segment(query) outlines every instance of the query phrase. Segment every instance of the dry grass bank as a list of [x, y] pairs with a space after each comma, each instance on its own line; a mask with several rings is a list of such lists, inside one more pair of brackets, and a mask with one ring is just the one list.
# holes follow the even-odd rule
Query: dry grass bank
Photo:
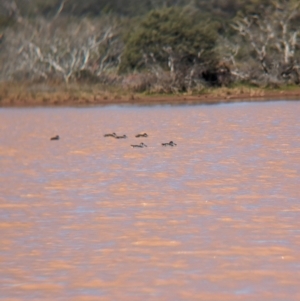
[[300, 87], [286, 87], [279, 89], [266, 89], [242, 86], [229, 88], [226, 87], [205, 89], [199, 92], [175, 94], [153, 94], [133, 93], [129, 91], [111, 87], [106, 87], [99, 85], [52, 85], [38, 84], [32, 85], [9, 83], [2, 83], [0, 86], [0, 107], [7, 107], [49, 106], [75, 106], [98, 105], [121, 104], [142, 104], [146, 105], [157, 104], [211, 104], [250, 101], [287, 100], [300, 100]]

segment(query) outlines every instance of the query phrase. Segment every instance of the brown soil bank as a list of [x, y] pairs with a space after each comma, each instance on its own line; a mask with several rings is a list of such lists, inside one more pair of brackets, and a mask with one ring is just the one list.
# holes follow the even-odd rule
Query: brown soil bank
[[233, 88], [218, 88], [202, 90], [201, 93], [171, 94], [147, 94], [131, 93], [127, 91], [114, 91], [97, 87], [86, 86], [60, 87], [38, 86], [25, 87], [14, 85], [6, 85], [2, 84], [0, 87], [0, 107], [20, 107], [43, 106], [76, 106], [99, 105], [122, 104], [152, 105], [157, 104], [212, 104], [238, 102], [248, 102], [278, 100], [300, 100], [300, 87], [277, 89], [267, 89], [243, 87]]

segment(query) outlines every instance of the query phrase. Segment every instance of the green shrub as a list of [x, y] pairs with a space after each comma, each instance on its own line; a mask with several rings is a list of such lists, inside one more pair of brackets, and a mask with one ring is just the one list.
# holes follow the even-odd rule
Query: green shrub
[[188, 8], [170, 7], [152, 11], [144, 17], [137, 27], [128, 38], [120, 67], [121, 72], [129, 71], [135, 69], [142, 69], [145, 65], [144, 57], [150, 55], [157, 64], [164, 68], [167, 68], [169, 55], [167, 49], [171, 50], [175, 57], [182, 59], [187, 57], [190, 62], [197, 60], [201, 62], [211, 63], [216, 61], [217, 57], [215, 52], [216, 40], [216, 26], [206, 20], [202, 19], [200, 14], [196, 11]]

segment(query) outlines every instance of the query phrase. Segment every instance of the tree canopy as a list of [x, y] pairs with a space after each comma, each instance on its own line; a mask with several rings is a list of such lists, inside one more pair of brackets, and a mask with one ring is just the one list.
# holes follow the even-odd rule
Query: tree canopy
[[179, 59], [185, 59], [191, 62], [195, 60], [206, 61], [213, 61], [217, 58], [214, 52], [217, 37], [216, 32], [216, 27], [213, 23], [209, 24], [207, 20], [203, 19], [199, 13], [188, 9], [182, 9], [178, 7], [172, 7], [158, 10], [154, 10], [148, 13], [136, 27], [127, 41], [125, 50], [122, 59], [121, 70], [139, 68], [143, 68], [148, 58], [166, 67], [167, 67], [169, 58], [171, 54]]
[[[1, 64], [0, 79], [24, 79], [44, 80], [64, 78], [65, 82], [75, 80], [85, 74], [91, 78], [105, 80], [113, 74], [112, 80], [138, 71], [141, 77], [148, 73], [155, 86], [165, 81], [164, 91], [184, 91], [203, 84], [203, 79], [213, 84], [228, 84], [233, 80], [250, 82], [259, 85], [263, 83], [300, 83], [300, 0], [126, 0], [50, 0], [0, 0], [0, 60]], [[150, 87], [147, 83], [140, 86]]]

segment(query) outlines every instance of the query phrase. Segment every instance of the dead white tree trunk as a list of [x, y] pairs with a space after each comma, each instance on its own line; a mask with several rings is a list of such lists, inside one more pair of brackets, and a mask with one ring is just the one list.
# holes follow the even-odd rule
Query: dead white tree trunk
[[235, 30], [249, 42], [255, 52], [260, 63], [265, 73], [269, 73], [268, 67], [266, 65], [267, 47], [269, 47], [269, 42], [273, 39], [275, 35], [274, 30], [269, 23], [265, 20], [259, 20], [257, 16], [253, 16], [250, 18], [246, 16], [238, 20], [232, 25]]
[[299, 50], [300, 42], [299, 38], [300, 34], [300, 29], [293, 26], [293, 23], [297, 17], [300, 17], [300, 1], [283, 1], [283, 3], [275, 2], [262, 14], [244, 16], [237, 18], [232, 26], [237, 32], [249, 45], [256, 55], [256, 58], [259, 62], [262, 68], [263, 72], [271, 78], [277, 78], [278, 81], [282, 74], [282, 67], [287, 66], [293, 70], [299, 66]]
[[87, 70], [92, 74], [96, 76], [100, 75], [104, 70], [115, 67], [119, 63], [118, 59], [123, 49], [122, 43], [118, 36], [117, 24], [110, 20], [103, 21], [83, 19], [79, 23], [71, 22], [66, 19], [60, 17], [52, 21], [41, 19], [34, 24], [24, 21], [17, 30], [9, 29], [5, 34], [7, 38], [6, 50], [5, 54], [7, 57], [7, 65], [3, 67], [3, 72], [10, 76], [25, 73], [33, 78], [38, 77], [43, 73], [43, 78], [56, 77], [62, 77], [65, 83], [69, 83], [70, 79], [83, 70]]

